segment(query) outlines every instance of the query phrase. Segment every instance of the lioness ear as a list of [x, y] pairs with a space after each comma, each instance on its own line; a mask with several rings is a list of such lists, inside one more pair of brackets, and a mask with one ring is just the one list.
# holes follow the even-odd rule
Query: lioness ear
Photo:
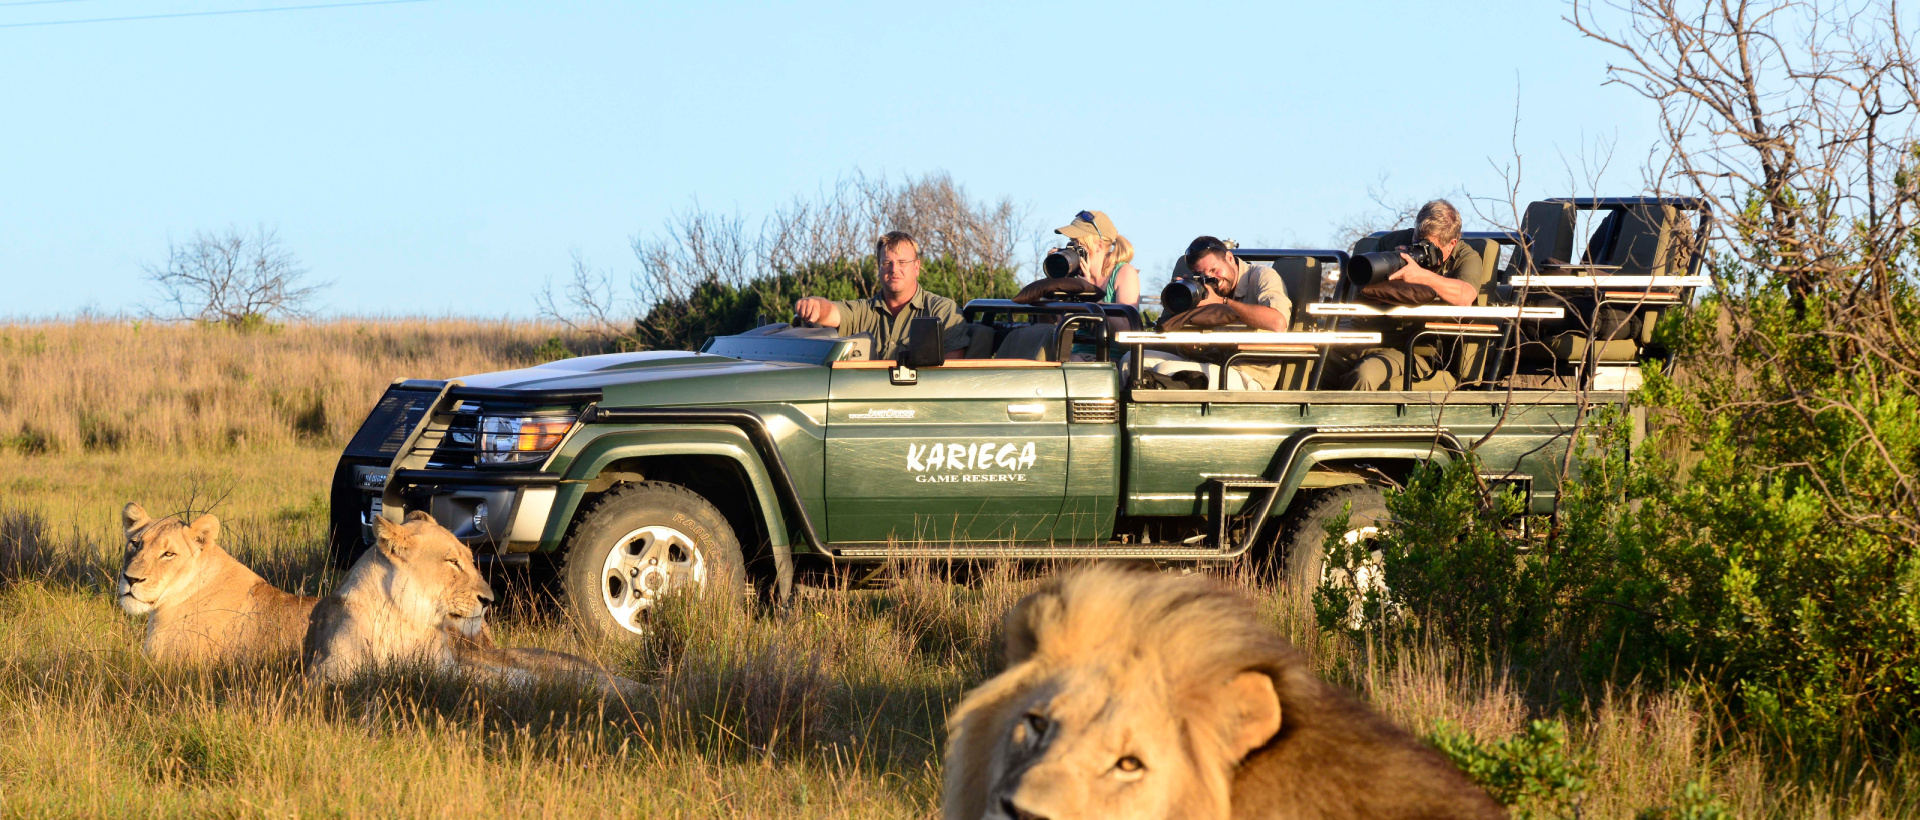
[[404, 554], [409, 535], [402, 525], [394, 523], [384, 516], [377, 516], [374, 520], [376, 535], [376, 545], [381, 552], [390, 558], [397, 560]]
[[129, 537], [137, 530], [149, 524], [152, 519], [140, 505], [130, 501], [121, 510], [123, 527]]
[[405, 522], [431, 522], [435, 520], [431, 514], [423, 510], [415, 510], [406, 515]]
[[190, 526], [191, 540], [199, 547], [203, 549], [214, 544], [220, 531], [220, 524], [217, 518], [211, 514], [203, 514], [194, 520]]
[[1230, 754], [1235, 763], [1243, 760], [1248, 754], [1264, 745], [1279, 731], [1281, 724], [1281, 704], [1271, 677], [1260, 671], [1247, 671], [1238, 674], [1227, 684], [1223, 699], [1223, 737], [1228, 745]]

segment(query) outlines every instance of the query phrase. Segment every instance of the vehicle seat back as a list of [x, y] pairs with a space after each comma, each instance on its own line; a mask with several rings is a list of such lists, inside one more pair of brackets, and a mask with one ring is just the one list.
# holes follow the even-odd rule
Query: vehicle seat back
[[1008, 333], [993, 355], [994, 359], [1026, 359], [1042, 361], [1054, 361], [1052, 347], [1057, 338], [1058, 327], [1051, 324], [1033, 324], [1013, 329]]
[[1519, 274], [1544, 275], [1544, 266], [1568, 264], [1573, 258], [1573, 244], [1577, 211], [1572, 203], [1546, 202], [1533, 202], [1523, 212], [1521, 228], [1522, 241], [1510, 260], [1508, 275]]
[[963, 357], [969, 359], [982, 359], [991, 358], [993, 354], [996, 335], [995, 329], [989, 325], [977, 323], [963, 323], [962, 327], [968, 340]]

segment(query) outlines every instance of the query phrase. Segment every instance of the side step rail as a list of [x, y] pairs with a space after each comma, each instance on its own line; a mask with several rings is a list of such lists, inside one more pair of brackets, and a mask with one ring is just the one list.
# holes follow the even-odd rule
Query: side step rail
[[[1286, 480], [1307, 444], [1324, 440], [1377, 442], [1382, 441], [1426, 442], [1434, 448], [1459, 453], [1466, 451], [1458, 438], [1441, 426], [1401, 426], [1331, 426], [1302, 428], [1287, 438], [1278, 450], [1272, 471], [1264, 477], [1214, 477], [1207, 481], [1209, 529], [1209, 544], [1214, 552], [1223, 558], [1237, 557], [1251, 548], [1260, 530], [1269, 519]], [[1267, 490], [1251, 518], [1250, 532], [1238, 546], [1230, 542], [1228, 531], [1229, 516], [1226, 511], [1226, 496], [1230, 489]]]

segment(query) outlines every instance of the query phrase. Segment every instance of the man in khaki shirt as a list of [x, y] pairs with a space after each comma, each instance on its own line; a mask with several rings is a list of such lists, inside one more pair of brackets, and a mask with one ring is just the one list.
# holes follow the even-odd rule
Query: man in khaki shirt
[[[1411, 256], [1402, 253], [1408, 264], [1391, 275], [1390, 279], [1429, 285], [1445, 304], [1467, 307], [1477, 301], [1488, 277], [1482, 259], [1474, 249], [1461, 241], [1462, 220], [1456, 208], [1445, 199], [1428, 202], [1417, 212], [1415, 229], [1387, 235], [1381, 242], [1382, 248], [1409, 245], [1417, 238], [1431, 243], [1441, 251], [1440, 271], [1430, 271], [1414, 263]], [[1407, 363], [1403, 347], [1407, 331], [1404, 327], [1391, 329], [1384, 333], [1382, 347], [1362, 351], [1343, 380], [1346, 389], [1368, 391], [1395, 389], [1401, 384]], [[1414, 380], [1418, 382], [1433, 378], [1439, 365], [1436, 347], [1415, 348]]]
[[[1193, 279], [1205, 287], [1205, 293], [1194, 309], [1187, 314], [1189, 324], [1200, 328], [1240, 323], [1258, 331], [1287, 331], [1290, 325], [1293, 307], [1281, 277], [1273, 268], [1263, 265], [1253, 265], [1236, 258], [1226, 243], [1212, 236], [1201, 236], [1190, 244], [1184, 259]], [[1227, 382], [1228, 389], [1272, 389], [1281, 371], [1281, 365], [1241, 365], [1231, 368]], [[1158, 360], [1147, 363], [1155, 371], [1167, 376], [1182, 369], [1211, 372], [1211, 368], [1158, 353]]]
[[876, 243], [876, 255], [881, 283], [879, 292], [870, 299], [837, 301], [811, 296], [798, 300], [793, 308], [801, 320], [818, 326], [836, 328], [841, 336], [869, 333], [874, 341], [876, 360], [892, 359], [907, 345], [910, 323], [913, 318], [928, 316], [938, 319], [944, 331], [949, 357], [960, 357], [969, 345], [961, 317], [953, 300], [919, 289], [920, 260], [916, 240], [904, 231], [893, 231], [882, 236]]

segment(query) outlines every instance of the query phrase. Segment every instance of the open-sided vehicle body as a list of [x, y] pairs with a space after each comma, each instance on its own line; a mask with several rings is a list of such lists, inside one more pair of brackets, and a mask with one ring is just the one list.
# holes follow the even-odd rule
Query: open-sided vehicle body
[[[1313, 389], [1353, 332], [1298, 308], [1286, 344], [1214, 342], [1240, 336], [1154, 335], [1131, 306], [975, 300], [963, 309], [968, 322], [993, 335], [995, 358], [947, 360], [912, 368], [868, 358], [866, 340], [784, 330], [715, 338], [701, 352], [657, 351], [592, 356], [451, 380], [402, 380], [390, 386], [342, 456], [332, 490], [335, 556], [345, 562], [367, 546], [374, 517], [425, 509], [483, 556], [547, 555], [557, 559], [568, 598], [579, 613], [608, 631], [639, 630], [657, 594], [682, 586], [748, 580], [771, 592], [786, 592], [798, 569], [911, 557], [1042, 559], [1100, 557], [1206, 562], [1264, 553], [1295, 573], [1318, 572], [1319, 528], [1335, 505], [1361, 519], [1385, 519], [1378, 492], [1416, 467], [1474, 451], [1488, 480], [1514, 485], [1538, 515], [1553, 510], [1562, 460], [1583, 411], [1628, 397], [1556, 374], [1528, 384], [1494, 374], [1457, 381], [1451, 388], [1354, 392]], [[1299, 368], [1273, 390], [1171, 389], [1147, 382], [1133, 365], [1151, 348], [1234, 355], [1248, 345]], [[1344, 251], [1241, 251], [1243, 257], [1272, 262], [1311, 301]]]

